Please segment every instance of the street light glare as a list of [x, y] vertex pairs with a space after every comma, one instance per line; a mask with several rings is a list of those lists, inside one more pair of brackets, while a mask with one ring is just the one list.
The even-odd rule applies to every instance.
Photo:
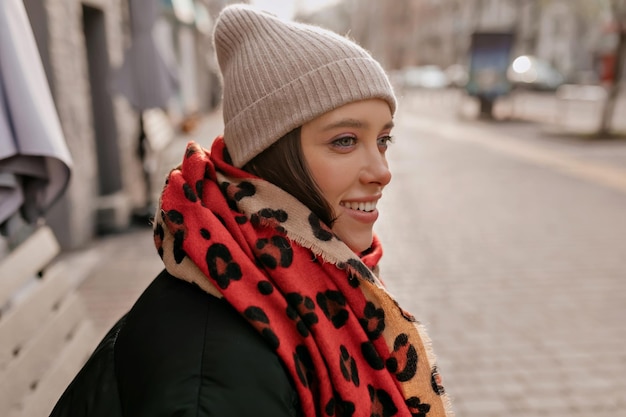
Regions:
[[521, 74], [526, 72], [530, 70], [531, 66], [531, 61], [529, 57], [524, 55], [518, 57], [513, 61], [512, 65], [512, 69], [517, 73]]

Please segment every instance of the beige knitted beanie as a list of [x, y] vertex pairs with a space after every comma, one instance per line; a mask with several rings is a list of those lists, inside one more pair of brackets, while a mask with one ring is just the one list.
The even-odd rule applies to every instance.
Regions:
[[280, 20], [276, 17], [244, 5], [231, 5], [222, 10], [215, 27], [214, 41], [223, 81], [223, 99], [224, 139], [235, 166], [241, 167], [288, 132], [325, 113], [350, 102], [373, 98], [379, 98], [388, 101], [392, 113], [396, 112], [396, 100], [387, 76], [378, 62], [373, 59], [367, 51], [351, 41], [332, 32], [314, 26]]

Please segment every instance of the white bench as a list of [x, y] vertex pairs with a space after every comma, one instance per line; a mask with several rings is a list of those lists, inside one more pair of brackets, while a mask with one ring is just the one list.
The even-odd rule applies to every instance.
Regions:
[[75, 268], [64, 262], [53, 262], [61, 250], [50, 227], [42, 226], [0, 261], [0, 417], [46, 417], [65, 388], [85, 362], [95, 347], [97, 340], [91, 321], [87, 317], [84, 305], [75, 290], [77, 280]]

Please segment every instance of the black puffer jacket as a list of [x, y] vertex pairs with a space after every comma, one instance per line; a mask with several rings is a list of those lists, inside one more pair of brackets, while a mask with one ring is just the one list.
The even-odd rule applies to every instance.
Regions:
[[149, 286], [126, 316], [121, 319], [106, 336], [60, 399], [52, 412], [51, 417], [95, 417], [222, 416], [270, 416], [275, 417], [299, 415], [298, 397], [290, 378], [277, 356], [254, 329], [227, 303], [204, 292], [196, 286], [173, 277], [164, 271]]

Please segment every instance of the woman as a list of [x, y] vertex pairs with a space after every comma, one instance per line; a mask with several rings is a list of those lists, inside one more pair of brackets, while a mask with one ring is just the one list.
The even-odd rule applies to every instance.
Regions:
[[451, 414], [425, 335], [412, 316], [401, 309], [385, 291], [376, 274], [381, 248], [372, 228], [379, 214], [375, 207], [391, 177], [385, 155], [391, 136], [396, 100], [383, 69], [367, 52], [347, 39], [318, 28], [281, 20], [239, 4], [222, 10], [213, 35], [223, 80], [224, 135], [215, 140], [210, 151], [190, 142], [181, 166], [170, 172], [155, 219], [155, 243], [166, 267], [105, 339], [56, 406], [52, 416], [210, 416], [443, 416]]

